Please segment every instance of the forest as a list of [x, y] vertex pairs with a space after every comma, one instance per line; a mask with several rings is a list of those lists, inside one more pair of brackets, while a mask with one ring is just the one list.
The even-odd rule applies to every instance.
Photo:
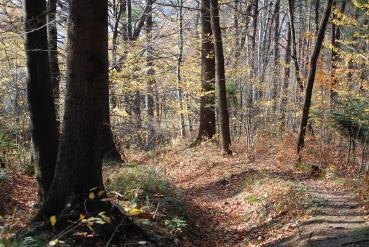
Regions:
[[146, 246], [221, 247], [225, 246], [268, 247], [312, 247], [369, 246], [369, 2], [364, 0], [0, 0], [0, 247], [87, 246]]

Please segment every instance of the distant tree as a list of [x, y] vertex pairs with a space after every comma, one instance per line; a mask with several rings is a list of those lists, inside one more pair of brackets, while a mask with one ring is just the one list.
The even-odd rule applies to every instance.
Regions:
[[46, 1], [42, 0], [27, 0], [23, 1], [24, 15], [25, 43], [27, 75], [27, 93], [30, 115], [33, 156], [38, 187], [39, 199], [43, 202], [48, 192], [53, 178], [57, 154], [58, 144], [58, 138], [56, 116], [51, 83], [48, 50], [48, 45], [46, 9]]
[[177, 65], [177, 90], [179, 106], [179, 113], [180, 133], [182, 138], [186, 138], [186, 131], [184, 113], [183, 114], [184, 108], [183, 95], [182, 82], [183, 84], [182, 77], [183, 56], [184, 42], [184, 36], [183, 31], [184, 33], [183, 22], [183, 2], [184, 1], [180, 0], [178, 2], [179, 7], [178, 24], [179, 22], [178, 31], [178, 44]]
[[223, 154], [231, 154], [232, 152], [230, 147], [231, 145], [230, 127], [229, 122], [229, 116], [227, 104], [226, 79], [225, 81], [225, 64], [223, 50], [222, 35], [220, 26], [218, 0], [211, 0], [211, 13], [212, 29], [214, 40], [216, 71], [217, 76], [216, 81], [218, 88], [218, 92], [217, 99], [218, 97], [219, 124], [220, 128], [219, 129], [221, 141], [221, 146]]
[[153, 146], [155, 130], [154, 132], [154, 86], [156, 82], [154, 77], [155, 75], [155, 70], [153, 66], [154, 55], [153, 52], [153, 40], [152, 31], [153, 27], [152, 4], [153, 0], [147, 0], [147, 6], [151, 6], [146, 19], [146, 46], [147, 48], [146, 53], [147, 73], [148, 77], [147, 88], [147, 92], [145, 98], [146, 112], [147, 122], [146, 126], [147, 130], [145, 146], [146, 148], [150, 148]]
[[301, 150], [303, 149], [307, 124], [308, 122], [309, 112], [311, 104], [312, 94], [317, 66], [317, 62], [320, 52], [324, 39], [326, 29], [330, 14], [331, 14], [332, 4], [333, 0], [327, 0], [325, 6], [324, 12], [322, 18], [319, 28], [316, 40], [314, 49], [310, 59], [310, 68], [307, 81], [303, 108], [300, 127], [298, 137], [297, 146], [296, 153], [297, 151], [299, 162], [301, 159]]

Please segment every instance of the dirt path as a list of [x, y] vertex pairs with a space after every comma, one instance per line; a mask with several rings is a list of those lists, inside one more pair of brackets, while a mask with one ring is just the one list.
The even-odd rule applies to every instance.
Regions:
[[369, 246], [369, 221], [368, 214], [355, 200], [350, 192], [343, 192], [326, 186], [326, 182], [313, 180], [304, 183], [313, 197], [314, 202], [316, 209], [314, 217], [298, 227], [296, 234], [287, 238], [275, 242], [265, 246], [271, 246], [312, 247], [316, 246], [323, 247], [335, 247], [346, 246], [350, 247]]
[[[250, 161], [241, 154], [230, 157], [223, 157], [218, 154], [210, 147], [202, 147], [201, 151], [187, 149], [174, 153], [168, 153], [150, 162], [160, 166], [176, 187], [181, 189], [185, 193], [186, 206], [189, 217], [189, 227], [180, 245], [184, 247], [209, 247], [247, 247], [275, 246], [308, 247], [317, 246], [321, 247], [360, 246], [369, 246], [369, 221], [368, 214], [356, 201], [353, 195], [338, 186], [333, 181], [313, 179], [296, 171], [295, 169], [289, 170], [279, 167], [274, 158]], [[266, 175], [272, 178], [277, 178], [297, 184], [303, 185], [313, 197], [315, 208], [313, 217], [300, 225], [295, 225], [296, 219], [280, 220], [285, 216], [281, 215], [261, 223], [246, 220], [246, 216], [250, 213], [250, 205], [245, 200], [244, 190], [246, 182], [253, 174]]]

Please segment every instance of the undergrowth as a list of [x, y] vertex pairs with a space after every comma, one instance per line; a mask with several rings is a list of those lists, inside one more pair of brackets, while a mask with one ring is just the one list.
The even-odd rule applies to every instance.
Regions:
[[267, 175], [255, 174], [246, 179], [244, 184], [246, 193], [245, 196], [245, 200], [249, 206], [244, 219], [251, 224], [258, 227], [254, 237], [251, 231], [251, 235], [245, 240], [251, 244], [256, 244], [256, 241], [261, 241], [268, 238], [277, 236], [282, 233], [294, 229], [300, 221], [302, 221], [308, 218], [310, 209], [312, 205], [312, 199], [304, 186], [281, 178], [272, 177]]
[[125, 164], [124, 166], [112, 171], [107, 171], [106, 188], [112, 196], [114, 202], [118, 205], [139, 224], [147, 230], [156, 234], [171, 238], [176, 242], [187, 225], [184, 203], [184, 199], [181, 191], [173, 187], [163, 173], [151, 166], [136, 164]]

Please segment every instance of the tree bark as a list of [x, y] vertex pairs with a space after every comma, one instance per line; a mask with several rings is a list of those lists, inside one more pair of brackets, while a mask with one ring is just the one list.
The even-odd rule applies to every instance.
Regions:
[[177, 90], [179, 106], [179, 111], [180, 134], [182, 138], [186, 138], [186, 130], [185, 125], [184, 114], [183, 91], [181, 87], [182, 81], [182, 77], [181, 70], [182, 72], [183, 51], [184, 40], [183, 35], [183, 1], [179, 0], [179, 30], [178, 47], [177, 68]]
[[285, 65], [283, 79], [281, 91], [280, 111], [281, 123], [281, 132], [285, 130], [287, 120], [286, 117], [286, 108], [288, 101], [288, 88], [290, 76], [290, 71], [291, 51], [291, 27], [288, 23], [287, 40], [285, 55], [284, 60]]
[[145, 146], [147, 150], [153, 147], [154, 141], [153, 139], [155, 134], [154, 123], [154, 86], [156, 82], [155, 79], [155, 70], [153, 66], [154, 55], [153, 52], [153, 42], [152, 31], [153, 27], [152, 6], [152, 0], [147, 0], [147, 5], [149, 6], [149, 10], [148, 15], [146, 19], [146, 48], [147, 46], [146, 53], [146, 61], [148, 81], [147, 84], [147, 90], [145, 98], [146, 112], [146, 126], [147, 130], [146, 137], [146, 141]]
[[[338, 81], [337, 80], [336, 75], [337, 65], [339, 58], [339, 56], [337, 52], [337, 49], [339, 49], [339, 45], [336, 41], [340, 39], [340, 28], [333, 23], [334, 18], [335, 20], [335, 16], [333, 13], [332, 22], [332, 37], [331, 64], [332, 68], [331, 69], [331, 75], [330, 96], [330, 102], [331, 106], [333, 106], [337, 99], [338, 93], [337, 95], [336, 89]], [[346, 5], [346, 2], [342, 2], [341, 8], [341, 12], [344, 13]], [[333, 6], [334, 9], [336, 7], [336, 3], [334, 1]]]
[[49, 190], [54, 174], [58, 145], [58, 137], [55, 107], [53, 97], [49, 63], [48, 46], [46, 8], [46, 2], [42, 0], [24, 0], [24, 17], [25, 41], [27, 76], [27, 95], [30, 115], [33, 155], [38, 186], [39, 200], [43, 202]]
[[317, 62], [324, 39], [326, 29], [329, 18], [331, 12], [332, 4], [333, 0], [326, 0], [325, 8], [322, 19], [319, 26], [319, 29], [313, 52], [310, 59], [310, 68], [306, 86], [305, 97], [302, 114], [300, 127], [298, 136], [297, 147], [298, 160], [301, 161], [301, 151], [304, 146], [304, 140], [306, 131], [306, 127], [308, 122], [309, 112], [311, 104], [312, 93], [314, 84], [315, 76], [316, 72]]
[[215, 109], [215, 54], [213, 40], [212, 42], [213, 37], [211, 25], [210, 7], [210, 0], [202, 0], [201, 3], [201, 82], [202, 94], [200, 101], [200, 107], [199, 130], [196, 142], [200, 142], [205, 138], [211, 139], [215, 134], [216, 130]]
[[280, 60], [279, 62], [280, 56], [279, 44], [280, 34], [280, 17], [279, 19], [280, 13], [280, 0], [276, 0], [274, 11], [274, 59], [274, 63], [272, 79], [272, 89], [271, 98], [273, 102], [273, 112], [276, 113], [277, 109], [277, 104], [278, 86], [278, 82], [280, 78], [278, 74], [280, 70]]
[[231, 140], [230, 133], [229, 116], [227, 104], [226, 80], [225, 77], [225, 64], [223, 51], [222, 36], [220, 25], [219, 14], [218, 0], [211, 0], [211, 15], [212, 29], [214, 41], [215, 56], [216, 70], [216, 81], [218, 88], [217, 96], [218, 100], [219, 122], [220, 130], [221, 146], [223, 154], [231, 154]]
[[295, 0], [288, 0], [289, 8], [289, 17], [291, 33], [292, 43], [292, 60], [294, 64], [295, 70], [295, 75], [297, 83], [298, 86], [301, 92], [303, 92], [304, 86], [300, 76], [300, 72], [298, 60], [297, 55], [297, 50], [296, 45], [297, 47], [296, 40], [296, 34], [294, 22], [294, 16]]
[[58, 46], [57, 41], [58, 43], [57, 37], [58, 33], [57, 31], [56, 14], [57, 4], [57, 0], [48, 0], [48, 33], [49, 55], [50, 71], [52, 88], [55, 106], [56, 108], [56, 114], [57, 118], [58, 130], [59, 131], [60, 122], [59, 109], [59, 97], [60, 99], [59, 93], [60, 71], [58, 59]]
[[102, 133], [105, 109], [105, 105], [108, 100], [108, 38], [107, 27], [108, 1], [71, 0], [68, 27], [67, 70], [65, 111], [64, 115], [63, 130], [64, 135], [61, 144], [54, 179], [46, 200], [42, 205], [37, 218], [41, 219], [60, 214], [67, 204], [87, 197], [92, 188], [103, 188], [102, 173], [102, 159], [101, 155]]

